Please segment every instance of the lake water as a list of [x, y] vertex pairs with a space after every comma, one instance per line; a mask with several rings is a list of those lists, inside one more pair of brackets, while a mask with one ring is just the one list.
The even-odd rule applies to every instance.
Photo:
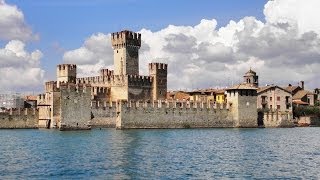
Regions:
[[0, 179], [90, 179], [202, 179], [237, 178], [241, 179], [264, 178], [287, 178], [320, 179], [320, 128], [266, 129], [186, 129], [164, 130], [121, 130], [108, 129], [85, 131], [62, 132], [55, 130], [0, 130]]

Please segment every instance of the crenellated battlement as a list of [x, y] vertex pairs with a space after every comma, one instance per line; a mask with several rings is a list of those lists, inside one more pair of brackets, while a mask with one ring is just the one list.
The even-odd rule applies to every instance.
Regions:
[[1, 112], [1, 114], [6, 115], [16, 116], [19, 115], [26, 115], [24, 116], [33, 115], [31, 116], [37, 115], [38, 111], [36, 108], [9, 108], [11, 109], [7, 109], [5, 112]]
[[106, 84], [110, 83], [112, 78], [112, 75], [108, 76], [100, 76], [86, 77], [78, 78], [76, 79], [76, 83], [87, 84], [95, 83]]
[[153, 70], [158, 69], [167, 70], [168, 66], [168, 64], [164, 63], [149, 63], [149, 70]]
[[114, 72], [113, 70], [105, 69], [101, 69], [100, 72], [100, 76], [111, 76], [115, 73]]
[[59, 64], [58, 66], [57, 64], [57, 69], [60, 70], [76, 70], [77, 67], [76, 64]]
[[131, 86], [133, 85], [138, 86], [151, 86], [152, 82], [152, 77], [148, 76], [134, 75], [128, 75], [128, 85]]
[[131, 31], [125, 30], [124, 31], [112, 33], [111, 36], [111, 40], [113, 48], [116, 49], [125, 47], [129, 46], [133, 46], [139, 48], [141, 47], [141, 34], [139, 33], [135, 33]]
[[39, 113], [38, 109], [34, 108], [17, 108], [15, 109], [8, 109], [4, 112], [1, 112], [0, 115], [0, 129], [30, 129], [38, 128]]
[[76, 92], [77, 93], [86, 93], [91, 91], [91, 85], [89, 84], [82, 84], [66, 83], [60, 83], [60, 91]]
[[57, 86], [57, 81], [47, 81], [49, 82], [45, 82], [45, 92], [54, 92], [59, 91], [59, 88]]
[[62, 82], [68, 82], [75, 83], [76, 81], [77, 70], [77, 66], [74, 64], [61, 64], [57, 65], [57, 80], [58, 82], [57, 87], [59, 87], [59, 83]]
[[197, 101], [198, 102], [188, 101], [172, 101], [162, 100], [158, 100], [156, 101], [121, 101], [121, 103], [123, 107], [139, 108], [153, 108], [157, 109], [160, 108], [179, 109], [198, 109], [217, 110], [229, 110], [230, 108], [230, 104], [224, 103], [220, 103], [208, 102], [210, 103], [205, 102], [201, 102]]
[[37, 99], [37, 103], [40, 104], [46, 103], [46, 94], [38, 94]]

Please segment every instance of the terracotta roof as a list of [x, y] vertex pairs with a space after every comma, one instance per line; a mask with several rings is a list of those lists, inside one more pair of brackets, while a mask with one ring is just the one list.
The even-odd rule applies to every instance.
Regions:
[[297, 89], [298, 88], [302, 88], [299, 86], [289, 86], [285, 87], [282, 87], [291, 93]]
[[258, 93], [262, 92], [271, 88], [278, 88], [289, 93], [291, 93], [291, 92], [284, 88], [280, 87], [276, 85], [268, 85], [270, 86], [259, 87], [257, 91]]
[[301, 99], [305, 96], [308, 95], [312, 94], [310, 95], [315, 94], [311, 92], [306, 90], [299, 90], [296, 94], [295, 93], [293, 97], [294, 101], [296, 99]]
[[167, 99], [174, 98], [172, 99], [184, 100], [182, 99], [187, 100], [191, 97], [190, 96], [187, 92], [181, 91], [175, 91], [171, 92], [168, 92], [167, 95]]
[[245, 89], [243, 90], [247, 89], [256, 90], [258, 89], [251, 84], [243, 83], [241, 84], [239, 84], [227, 89], [228, 90]]
[[292, 101], [294, 104], [303, 105], [310, 105], [306, 102], [304, 102], [300, 100], [294, 100]]
[[218, 94], [224, 94], [226, 90], [224, 89], [218, 89], [218, 91], [217, 89], [215, 93]]
[[25, 96], [25, 100], [36, 101], [37, 100], [37, 96], [28, 95], [30, 96]]

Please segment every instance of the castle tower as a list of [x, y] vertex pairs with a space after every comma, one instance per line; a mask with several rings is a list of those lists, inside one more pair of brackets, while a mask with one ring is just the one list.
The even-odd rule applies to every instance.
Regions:
[[76, 70], [77, 68], [75, 64], [61, 64], [57, 65], [57, 87], [59, 87], [60, 82], [65, 82], [76, 83], [76, 74], [77, 74]]
[[139, 75], [139, 49], [141, 46], [141, 34], [132, 32], [130, 31], [125, 30], [120, 32], [112, 33], [111, 38], [112, 46], [114, 50], [114, 74], [117, 75]]
[[258, 85], [258, 76], [257, 76], [255, 71], [251, 70], [251, 67], [250, 70], [244, 74], [246, 75], [242, 76], [244, 77], [244, 81], [245, 83], [253, 85], [254, 87], [258, 87], [259, 83]]
[[256, 88], [249, 84], [245, 83], [244, 84], [240, 84], [235, 86], [228, 89], [227, 90], [227, 104], [228, 102], [233, 117], [235, 121], [235, 127], [242, 127], [249, 128], [256, 127], [258, 126], [257, 117], [258, 117], [257, 110], [257, 88]]
[[152, 84], [152, 88], [151, 99], [154, 100], [162, 100], [166, 99], [167, 87], [167, 71], [168, 65], [163, 63], [149, 63], [149, 74], [152, 78], [153, 79]]

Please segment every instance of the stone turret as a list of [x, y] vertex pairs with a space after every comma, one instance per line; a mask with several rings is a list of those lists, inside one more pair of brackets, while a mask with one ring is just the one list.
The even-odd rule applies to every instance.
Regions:
[[75, 64], [61, 64], [57, 65], [57, 85], [58, 89], [61, 82], [66, 83], [76, 83], [77, 68]]
[[141, 46], [141, 34], [132, 32], [127, 30], [125, 30], [120, 32], [112, 33], [111, 38], [112, 46], [114, 50], [114, 68], [115, 66], [114, 74], [117, 75], [139, 75], [139, 50]]
[[166, 99], [167, 85], [167, 77], [168, 65], [163, 63], [149, 63], [149, 75], [153, 78], [152, 85], [151, 96], [152, 100], [162, 100]]

